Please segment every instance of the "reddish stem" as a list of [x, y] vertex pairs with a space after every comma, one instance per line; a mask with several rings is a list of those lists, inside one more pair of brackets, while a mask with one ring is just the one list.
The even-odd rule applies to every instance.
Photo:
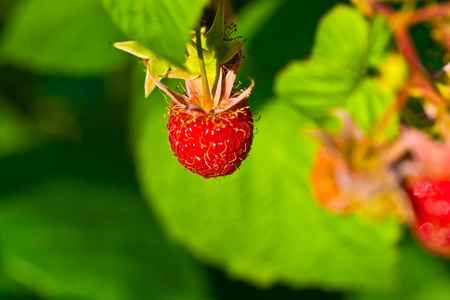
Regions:
[[[410, 75], [410, 80], [422, 93], [424, 97], [437, 104], [445, 103], [445, 100], [430, 81], [430, 76], [423, 66], [409, 33], [409, 27], [412, 23], [410, 21], [412, 17], [403, 20], [399, 18], [404, 18], [404, 15], [398, 15], [392, 8], [381, 2], [372, 2], [371, 5], [373, 9], [383, 15], [390, 24], [394, 33], [394, 37], [400, 50], [410, 67], [411, 74]], [[425, 8], [417, 11], [422, 11], [418, 16], [429, 16], [430, 13], [435, 11], [436, 7], [431, 10], [425, 10]]]
[[389, 17], [394, 14], [395, 11], [389, 6], [381, 2], [375, 1], [369, 1], [370, 5], [374, 11], [378, 12], [385, 16], [385, 17]]
[[448, 3], [436, 4], [432, 5], [416, 10], [409, 20], [408, 21], [409, 26], [411, 26], [438, 18], [440, 18], [450, 16], [450, 2], [446, 2]]

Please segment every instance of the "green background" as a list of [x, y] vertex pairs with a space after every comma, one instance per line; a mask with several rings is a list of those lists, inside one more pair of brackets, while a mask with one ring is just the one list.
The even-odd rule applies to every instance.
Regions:
[[[391, 219], [374, 220], [360, 215], [340, 217], [324, 211], [316, 205], [310, 191], [309, 172], [318, 144], [303, 132], [314, 126], [334, 126], [326, 115], [330, 107], [344, 107], [367, 132], [389, 102], [396, 86], [381, 91], [375, 77], [392, 45], [389, 29], [381, 20], [368, 21], [345, 1], [252, 0], [227, 3], [228, 14], [232, 7], [240, 35], [247, 39], [239, 78], [246, 87], [249, 76], [257, 83], [250, 99], [253, 112], [262, 118], [256, 123], [257, 131], [250, 155], [235, 174], [226, 178], [205, 180], [182, 169], [170, 151], [164, 131], [166, 102], [161, 92], [156, 91], [144, 99], [144, 67], [138, 59], [113, 48], [109, 43], [137, 39], [159, 55], [176, 64], [182, 63], [182, 49], [191, 29], [202, 14], [209, 25], [214, 15], [213, 8], [202, 9], [208, 1], [42, 0], [0, 0], [0, 299], [450, 299], [450, 263], [428, 254], [417, 245], [407, 231]], [[425, 27], [418, 27], [413, 32], [424, 62], [436, 64], [436, 56], [425, 55], [437, 48], [429, 39]], [[404, 71], [400, 68], [395, 79], [401, 81]], [[178, 82], [163, 81], [174, 89]], [[395, 135], [395, 123], [387, 135]]]

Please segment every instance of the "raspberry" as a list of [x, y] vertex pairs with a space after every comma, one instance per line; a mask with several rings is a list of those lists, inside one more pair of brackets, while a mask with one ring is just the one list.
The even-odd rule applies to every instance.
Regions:
[[251, 110], [247, 104], [243, 102], [239, 109], [229, 110], [217, 115], [201, 115], [199, 116], [188, 113], [176, 104], [169, 107], [169, 116], [167, 127], [169, 134], [169, 141], [173, 152], [183, 166], [191, 172], [206, 178], [229, 175], [235, 172], [247, 155], [250, 150], [253, 138], [253, 120]]
[[183, 166], [191, 172], [207, 178], [230, 175], [238, 168], [249, 152], [253, 136], [253, 120], [251, 111], [248, 105], [247, 98], [253, 87], [253, 83], [244, 91], [237, 90], [233, 87], [240, 62], [240, 55], [230, 69], [224, 68], [219, 72], [218, 84], [214, 92], [213, 109], [207, 110], [203, 102], [205, 96], [201, 91], [202, 83], [200, 77], [192, 80], [186, 79], [186, 94], [179, 94], [172, 91], [149, 75], [153, 82], [173, 100], [169, 110], [169, 118], [167, 127], [169, 132], [169, 141], [173, 152]]
[[448, 168], [450, 161], [450, 141], [445, 138], [440, 141], [435, 141], [426, 134], [418, 130], [410, 128], [404, 128], [400, 140], [408, 148], [411, 159], [404, 162], [399, 166], [405, 176], [404, 187], [410, 198], [413, 208], [415, 216], [415, 220], [411, 223], [412, 230], [418, 241], [427, 249], [431, 252], [444, 257], [450, 257], [450, 169]]
[[416, 218], [413, 228], [414, 233], [418, 240], [430, 251], [442, 256], [450, 257], [450, 180], [441, 180], [432, 179], [428, 180], [421, 180], [414, 183], [407, 191], [412, 202]]
[[[197, 28], [192, 39], [186, 46], [186, 59], [182, 68], [160, 58], [136, 41], [121, 42], [112, 44], [117, 48], [138, 56], [147, 67], [145, 86], [146, 98], [154, 88], [158, 87], [173, 100], [169, 110], [169, 118], [167, 127], [169, 132], [169, 141], [173, 152], [183, 166], [190, 171], [206, 178], [229, 175], [236, 171], [249, 152], [253, 138], [253, 117], [247, 101], [254, 85], [254, 81], [247, 89], [238, 89], [240, 83], [235, 83], [237, 72], [241, 63], [243, 42], [238, 40], [242, 37], [231, 38], [230, 34], [236, 31], [236, 25], [225, 26], [224, 13], [224, 5], [221, 1], [212, 25], [206, 33], [202, 34], [203, 29]], [[160, 82], [162, 78], [178, 78], [184, 80], [184, 85], [179, 86], [183, 91], [174, 92]]]

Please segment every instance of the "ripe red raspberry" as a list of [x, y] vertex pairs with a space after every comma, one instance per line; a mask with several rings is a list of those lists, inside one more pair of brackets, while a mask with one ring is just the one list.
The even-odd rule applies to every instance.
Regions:
[[233, 88], [237, 71], [240, 65], [240, 55], [230, 68], [224, 68], [219, 71], [218, 83], [214, 91], [214, 98], [206, 105], [211, 105], [212, 109], [205, 108], [205, 96], [202, 92], [202, 78], [198, 77], [192, 80], [186, 79], [186, 94], [179, 94], [172, 91], [150, 75], [149, 76], [157, 86], [174, 100], [169, 108], [169, 118], [168, 123], [169, 141], [173, 152], [181, 164], [190, 171], [206, 178], [229, 175], [236, 171], [249, 152], [253, 136], [253, 120], [251, 111], [248, 105], [247, 99], [253, 87], [253, 81], [250, 87], [243, 91]]
[[206, 178], [229, 175], [236, 171], [242, 161], [246, 158], [251, 146], [253, 138], [253, 120], [251, 111], [245, 100], [239, 108], [227, 111], [217, 115], [211, 115], [207, 114], [199, 115], [194, 115], [184, 110], [176, 104], [169, 107], [169, 117], [167, 125], [169, 136], [169, 141], [173, 152], [183, 166], [190, 171]]
[[[182, 165], [189, 170], [206, 178], [229, 175], [236, 171], [249, 152], [253, 137], [253, 119], [247, 100], [254, 85], [253, 80], [251, 85], [245, 89], [238, 89], [239, 83], [235, 83], [237, 72], [241, 64], [243, 41], [239, 41], [240, 37], [233, 38], [229, 36], [237, 30], [235, 24], [225, 26], [223, 1], [219, 6], [211, 28], [206, 33], [201, 32], [207, 28], [197, 28], [193, 37], [186, 46], [186, 60], [181, 68], [170, 63], [158, 57], [151, 51], [136, 41], [114, 43], [115, 47], [140, 57], [147, 68], [145, 84], [145, 92], [146, 98], [156, 85], [172, 99], [172, 104], [169, 108], [169, 118], [167, 127], [169, 131], [169, 139], [172, 150]], [[179, 86], [183, 91], [174, 92], [160, 82], [162, 78], [176, 78], [184, 80], [184, 84]]]
[[430, 251], [443, 256], [450, 257], [450, 180], [420, 180], [412, 185], [412, 187], [407, 190], [412, 202], [416, 217], [415, 223], [413, 226], [413, 230], [418, 240]]
[[411, 200], [415, 216], [415, 220], [411, 225], [413, 231], [419, 242], [429, 251], [442, 256], [450, 258], [450, 167], [450, 142], [446, 137], [440, 141], [436, 141], [432, 139], [425, 133], [415, 129], [408, 128], [404, 128], [400, 140], [408, 148], [411, 159], [404, 162], [399, 166], [405, 175], [404, 186]]

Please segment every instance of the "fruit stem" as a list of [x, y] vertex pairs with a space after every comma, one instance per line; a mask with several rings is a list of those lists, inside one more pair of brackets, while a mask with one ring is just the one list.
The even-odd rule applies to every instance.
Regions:
[[203, 109], [207, 110], [205, 111], [210, 111], [212, 108], [212, 103], [209, 85], [207, 78], [206, 70], [203, 57], [202, 45], [201, 41], [200, 26], [196, 28], [196, 36], [197, 46], [198, 58], [200, 70], [200, 74], [202, 83], [203, 95], [202, 99], [200, 99], [200, 103], [201, 103]]

